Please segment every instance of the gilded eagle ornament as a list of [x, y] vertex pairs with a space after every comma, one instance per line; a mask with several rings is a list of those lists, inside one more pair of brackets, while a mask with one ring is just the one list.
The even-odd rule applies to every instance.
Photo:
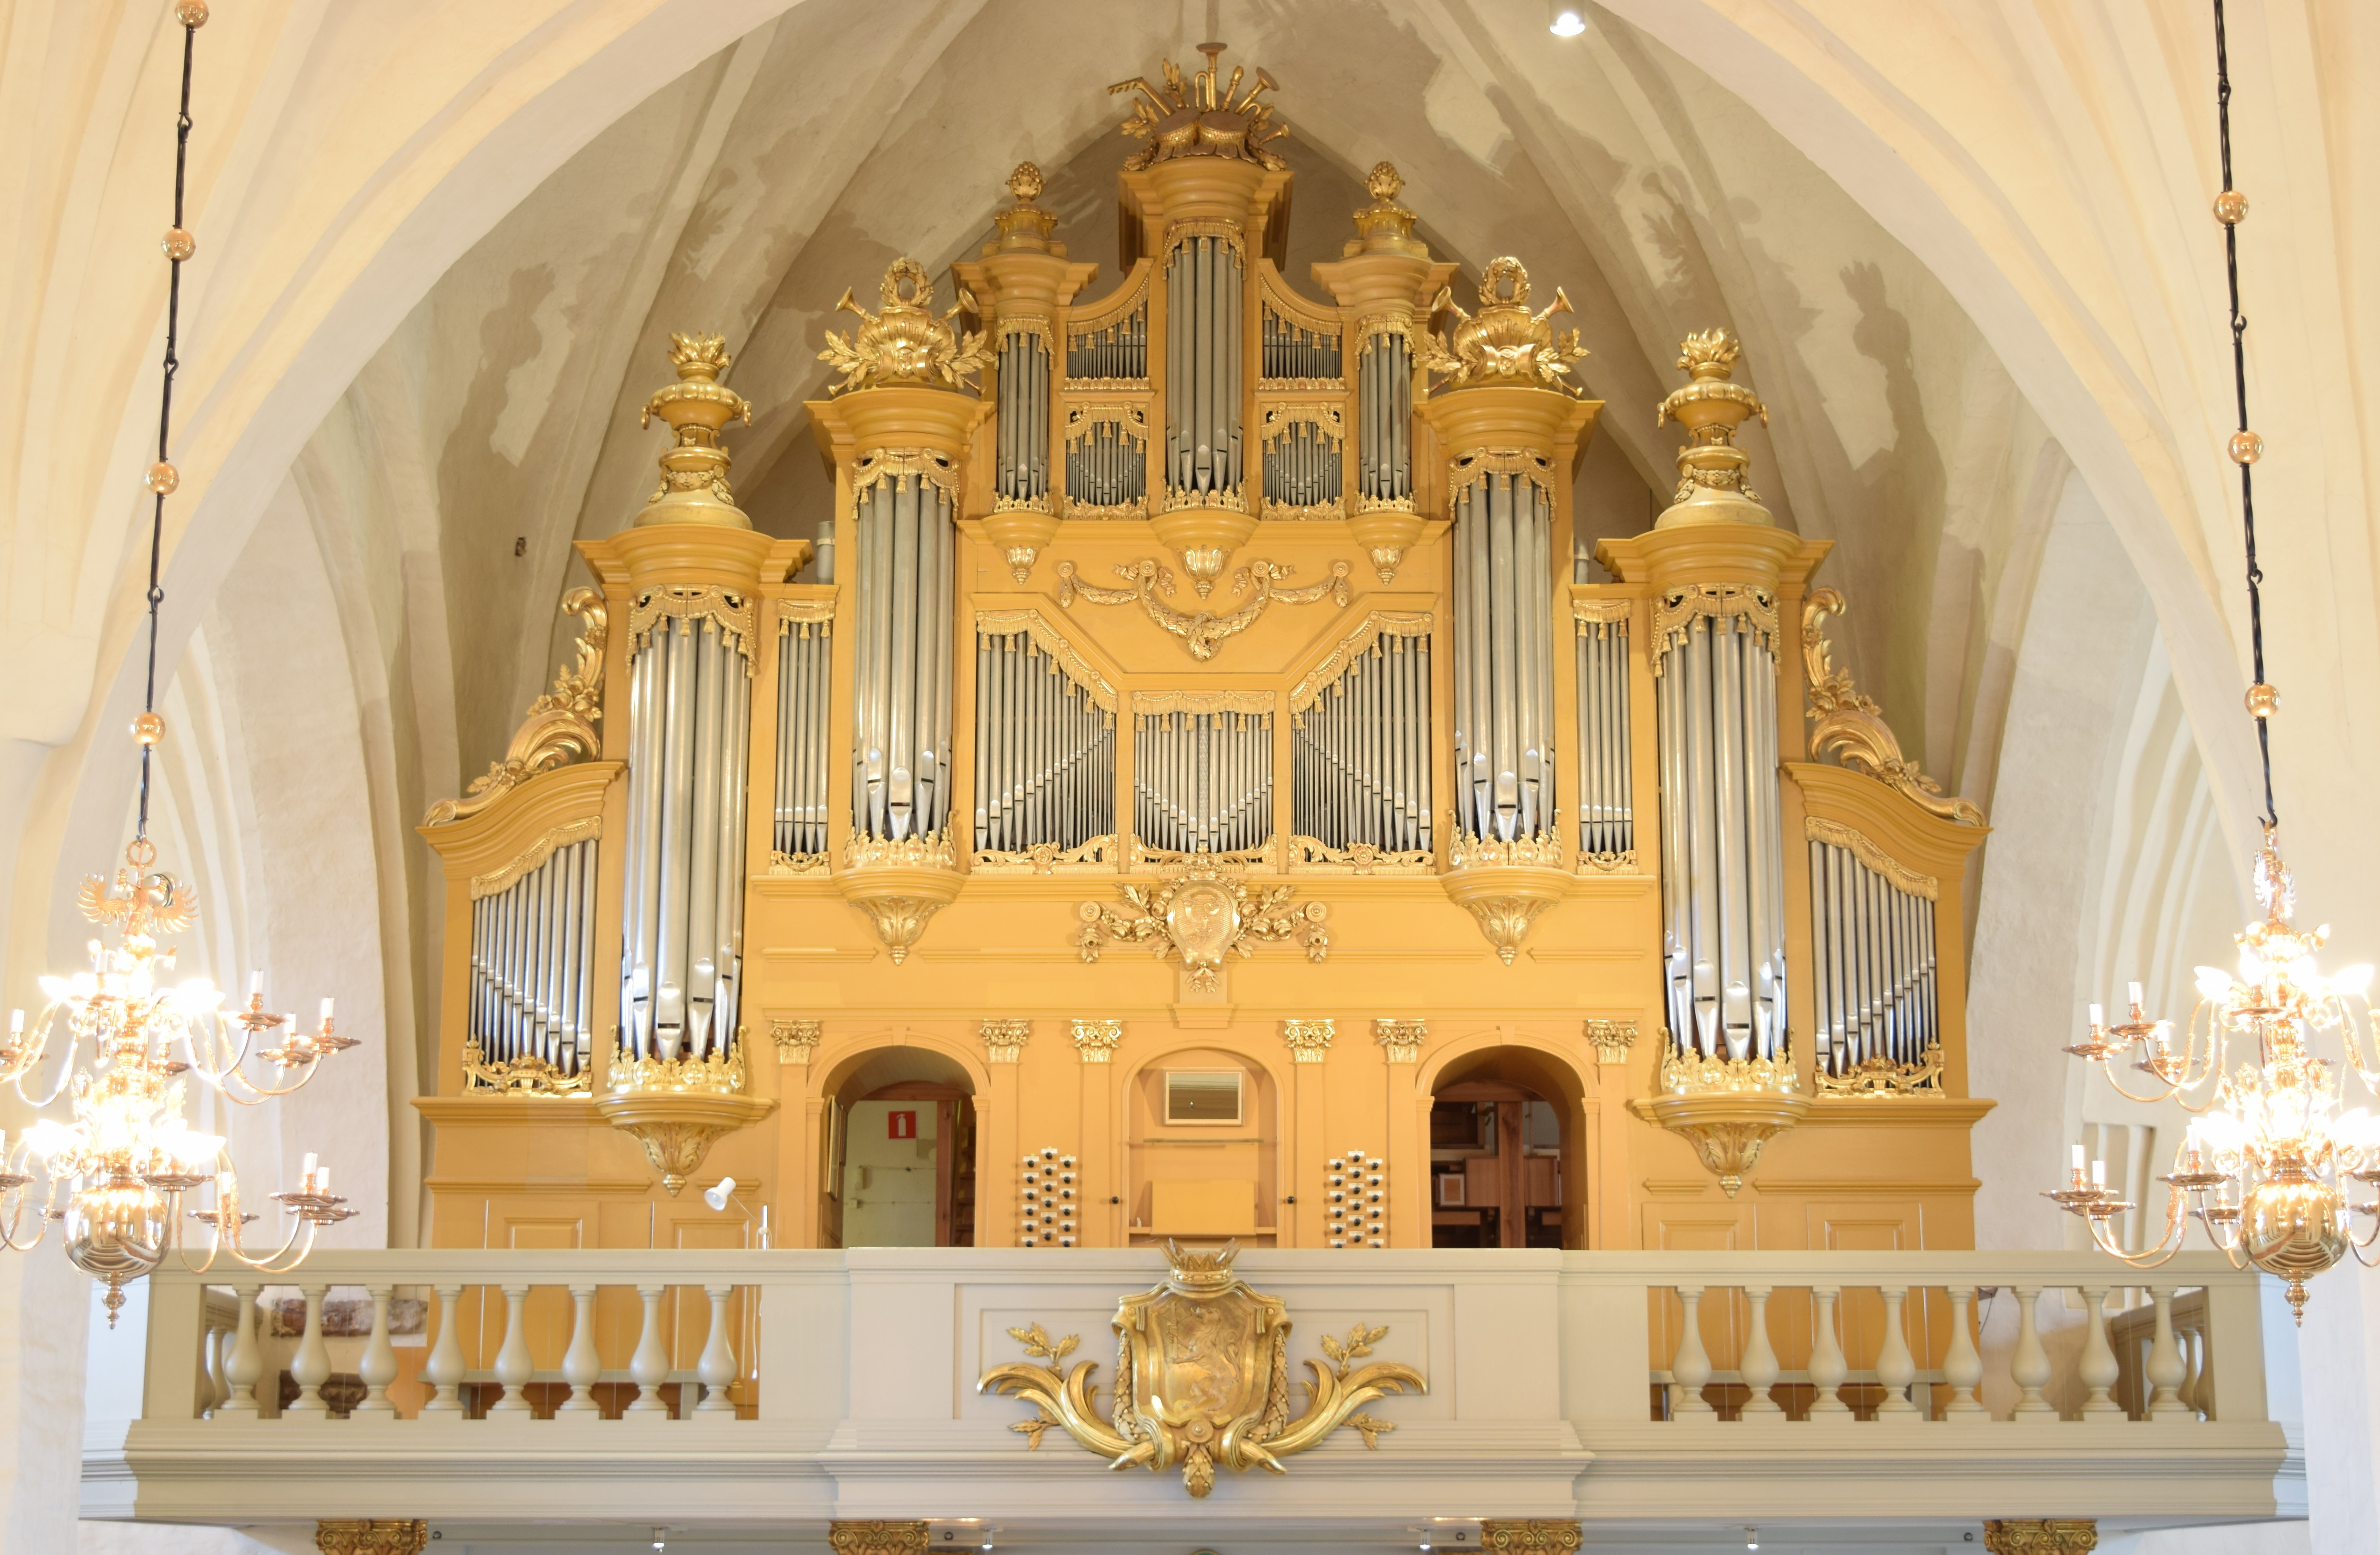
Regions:
[[1216, 1248], [1184, 1248], [1170, 1239], [1164, 1245], [1170, 1272], [1150, 1291], [1123, 1297], [1112, 1323], [1119, 1341], [1114, 1403], [1106, 1419], [1097, 1415], [1088, 1380], [1098, 1363], [1079, 1361], [1062, 1378], [1058, 1368], [1078, 1342], [1072, 1336], [1052, 1341], [1038, 1324], [1008, 1330], [1044, 1366], [1028, 1361], [990, 1367], [978, 1387], [1035, 1404], [1038, 1415], [1017, 1427], [1034, 1449], [1053, 1425], [1119, 1469], [1137, 1464], [1157, 1472], [1179, 1467], [1190, 1496], [1202, 1499], [1211, 1490], [1217, 1467], [1287, 1472], [1279, 1460], [1316, 1446], [1343, 1424], [1356, 1428], [1369, 1450], [1394, 1426], [1360, 1411], [1389, 1392], [1427, 1391], [1422, 1374], [1402, 1363], [1378, 1361], [1357, 1367], [1388, 1329], [1357, 1324], [1344, 1340], [1327, 1334], [1320, 1343], [1328, 1363], [1307, 1359], [1308, 1400], [1304, 1413], [1292, 1419], [1285, 1302], [1252, 1291], [1233, 1270], [1237, 1242]]

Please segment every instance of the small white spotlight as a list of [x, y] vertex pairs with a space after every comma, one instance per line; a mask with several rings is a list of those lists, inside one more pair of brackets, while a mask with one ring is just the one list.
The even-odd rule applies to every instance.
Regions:
[[1555, 36], [1568, 38], [1579, 36], [1586, 30], [1580, 6], [1555, 1], [1549, 7], [1549, 30]]
[[1756, 1528], [1747, 1525], [1745, 1529], [1746, 1538], [1745, 1549], [1749, 1551], [1757, 1551], [1760, 1548]]
[[712, 1211], [722, 1211], [727, 1206], [736, 1186], [736, 1180], [730, 1176], [723, 1178], [716, 1184], [703, 1193], [703, 1200]]

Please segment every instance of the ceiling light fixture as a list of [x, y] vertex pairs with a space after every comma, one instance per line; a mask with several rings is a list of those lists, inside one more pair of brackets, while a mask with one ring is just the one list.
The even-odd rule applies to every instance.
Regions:
[[[178, 0], [173, 10], [184, 31], [172, 223], [160, 243], [171, 267], [157, 456], [144, 480], [153, 499], [148, 590], [149, 640], [143, 710], [131, 725], [140, 756], [136, 834], [113, 879], [87, 876], [79, 896], [84, 917], [116, 932], [116, 946], [90, 942], [91, 970], [39, 980], [49, 1002], [32, 1023], [14, 1010], [0, 1054], [0, 1080], [37, 1109], [67, 1098], [71, 1121], [40, 1118], [9, 1148], [0, 1134], [0, 1237], [12, 1251], [38, 1245], [53, 1219], [64, 1222], [65, 1252], [77, 1266], [105, 1282], [109, 1326], [115, 1326], [127, 1284], [152, 1272], [179, 1244], [182, 1196], [213, 1186], [214, 1205], [189, 1212], [212, 1227], [202, 1271], [224, 1251], [249, 1267], [283, 1273], [305, 1257], [320, 1227], [352, 1216], [310, 1153], [297, 1191], [271, 1195], [295, 1221], [277, 1248], [253, 1257], [241, 1244], [245, 1215], [225, 1137], [190, 1129], [182, 1075], [191, 1073], [234, 1103], [254, 1106], [304, 1086], [323, 1059], [358, 1042], [335, 1032], [332, 999], [322, 999], [318, 1030], [300, 1033], [294, 1015], [265, 1012], [261, 974], [252, 976], [247, 1007], [225, 1014], [221, 992], [201, 978], [167, 990], [158, 983], [176, 959], [154, 937], [188, 927], [198, 908], [192, 886], [152, 866], [157, 852], [147, 834], [153, 751], [166, 729], [154, 706], [164, 504], [180, 481], [168, 453], [183, 265], [197, 250], [184, 213], [195, 31], [209, 18], [206, 0]], [[55, 1039], [61, 1051], [50, 1085], [34, 1076]], [[261, 1080], [246, 1071], [251, 1056], [269, 1068]], [[30, 1191], [37, 1174], [45, 1181], [38, 1205]], [[18, 1240], [29, 1210], [34, 1227]]]
[[[2172, 1023], [2145, 1014], [2140, 983], [2131, 984], [2127, 1017], [2110, 1026], [2093, 1004], [2087, 1036], [2064, 1051], [2100, 1066], [2126, 1099], [2151, 1103], [2176, 1099], [2195, 1115], [2161, 1181], [2169, 1186], [2166, 1225], [2155, 1246], [2136, 1256], [2120, 1246], [2107, 1222], [2134, 1208], [2107, 1185], [2105, 1165], [2076, 1147], [2068, 1185], [2046, 1195], [2089, 1223], [2097, 1246], [2137, 1269], [2160, 1265], [2180, 1249], [2193, 1217], [2237, 1267], [2252, 1266], [2285, 1281], [2293, 1312], [2301, 1324], [2306, 1282], [2353, 1252], [2360, 1262], [2380, 1233], [2380, 1202], [2351, 1204], [2343, 1188], [2348, 1181], [2380, 1186], [2380, 1121], [2363, 1107], [2338, 1112], [2345, 1070], [2353, 1069], [2368, 1094], [2380, 1098], [2380, 1066], [2364, 1056], [2372, 1032], [2369, 964], [2325, 978], [2313, 962], [2330, 930], [2294, 927], [2294, 884], [2279, 851], [2268, 738], [2280, 694], [2265, 678], [2252, 474], [2265, 443], [2249, 426], [2236, 242], [2249, 202], [2232, 185], [2228, 62], [2222, 0], [2214, 0], [2221, 188], [2212, 210], [2224, 233], [2239, 427], [2226, 447], [2240, 474], [2253, 679], [2244, 700], [2256, 727], [2264, 784], [2264, 843], [2254, 860], [2254, 891], [2265, 916], [2240, 932], [2237, 974], [2208, 966], [2196, 968], [2200, 1001], [2179, 1047]], [[2154, 1081], [2148, 1094], [2134, 1094], [2119, 1079], [2118, 1058]], [[2374, 1229], [2358, 1237], [2350, 1220], [2358, 1212], [2376, 1217]], [[2339, 1057], [2316, 1055], [2316, 1044], [2337, 1043]]]
[[1549, 6], [1548, 30], [1554, 36], [1568, 38], [1582, 35], [1586, 30], [1581, 6], [1556, 1]]

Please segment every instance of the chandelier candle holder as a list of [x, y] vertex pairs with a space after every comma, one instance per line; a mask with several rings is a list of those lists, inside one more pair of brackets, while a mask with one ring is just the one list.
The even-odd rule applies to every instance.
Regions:
[[[2140, 1254], [2126, 1250], [2108, 1223], [2136, 1208], [2107, 1185], [2105, 1165], [2077, 1147], [2066, 1184], [2044, 1196], [2088, 1222], [2095, 1245], [2136, 1269], [2161, 1265], [2182, 1248], [2194, 1219], [2237, 1268], [2253, 1267], [2285, 1281], [2291, 1309], [2301, 1325], [2307, 1281], [2353, 1254], [2361, 1263], [2380, 1235], [2380, 1200], [2353, 1203], [2350, 1184], [2380, 1190], [2380, 1121], [2364, 1106], [2340, 1112], [2346, 1072], [2351, 1068], [2368, 1097], [2380, 1099], [2380, 1065], [2366, 1056], [2374, 1035], [2368, 993], [2374, 968], [2364, 963], [2326, 978], [2314, 963], [2330, 928], [2298, 929], [2293, 881], [2280, 853], [2270, 757], [2270, 729], [2280, 694], [2265, 678], [2252, 472], [2265, 445], [2249, 425], [2236, 237], [2249, 202], [2232, 185], [2228, 58], [2221, 0], [2214, 5], [2220, 162], [2224, 186], [2212, 209], [2224, 232], [2239, 426], [2225, 446], [2240, 475], [2253, 679], [2244, 703], [2256, 726], [2264, 784], [2264, 843], [2254, 860], [2253, 889], [2264, 916], [2238, 933], [2238, 972], [2197, 966], [2198, 1002], [2185, 1035], [2146, 1013], [2140, 983], [2131, 984], [2126, 1018], [2110, 1026], [2093, 1004], [2087, 1035], [2063, 1051], [2100, 1068], [2120, 1096], [2145, 1103], [2180, 1102], [2193, 1117], [2162, 1181], [2168, 1188], [2165, 1226], [2155, 1245]], [[2150, 1076], [2149, 1088], [2135, 1093], [2121, 1077], [2122, 1068]], [[2374, 1222], [2359, 1233], [2357, 1214]], [[2337, 1058], [2316, 1051], [2336, 1044]]]
[[[160, 241], [170, 273], [157, 456], [143, 482], [153, 498], [148, 590], [149, 641], [143, 709], [130, 727], [140, 752], [136, 833], [115, 877], [87, 876], [78, 896], [85, 918], [115, 930], [116, 942], [89, 942], [90, 970], [39, 980], [47, 1002], [31, 1022], [13, 1010], [0, 1060], [0, 1080], [38, 1111], [67, 1101], [71, 1121], [42, 1117], [11, 1144], [0, 1134], [0, 1236], [12, 1250], [30, 1250], [59, 1222], [68, 1259], [103, 1283], [110, 1328], [125, 1304], [124, 1286], [152, 1272], [171, 1252], [201, 1273], [224, 1255], [270, 1274], [288, 1271], [309, 1254], [320, 1228], [357, 1214], [329, 1190], [329, 1174], [308, 1154], [298, 1190], [270, 1195], [292, 1221], [269, 1253], [243, 1245], [243, 1228], [259, 1217], [241, 1212], [238, 1182], [225, 1137], [190, 1128], [185, 1076], [191, 1075], [237, 1105], [260, 1105], [308, 1084], [323, 1060], [358, 1043], [334, 1029], [332, 999], [322, 1000], [318, 1028], [302, 1033], [294, 1015], [265, 1012], [261, 975], [251, 978], [248, 1006], [225, 1012], [223, 993], [202, 978], [165, 988], [176, 954], [156, 939], [188, 927], [198, 911], [196, 889], [153, 866], [157, 850], [147, 835], [152, 752], [167, 730], [154, 705], [164, 503], [181, 479], [169, 456], [173, 381], [176, 372], [181, 268], [198, 250], [184, 216], [195, 34], [209, 18], [205, 0], [178, 0], [173, 13], [184, 30], [172, 225]], [[212, 1200], [188, 1212], [210, 1227], [204, 1257], [194, 1263], [180, 1236], [186, 1198], [212, 1189]]]

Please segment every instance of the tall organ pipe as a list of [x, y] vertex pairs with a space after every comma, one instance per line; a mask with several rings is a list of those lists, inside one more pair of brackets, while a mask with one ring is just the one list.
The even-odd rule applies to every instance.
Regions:
[[1773, 651], [1743, 613], [1690, 614], [1661, 647], [1658, 702], [1662, 780], [1665, 979], [1671, 1029], [1682, 1046], [1706, 1057], [1777, 1059], [1786, 1051], [1787, 1003]]
[[1467, 835], [1506, 841], [1540, 836], [1550, 828], [1556, 797], [1549, 739], [1553, 729], [1550, 610], [1553, 579], [1547, 569], [1552, 516], [1550, 501], [1531, 479], [1488, 473], [1463, 488], [1458, 502], [1455, 528], [1455, 756], [1461, 822]]
[[660, 617], [632, 648], [628, 893], [625, 909], [620, 1023], [624, 1046], [637, 1058], [703, 1057], [728, 1045], [738, 1017], [750, 680], [749, 644], [708, 615]]
[[853, 802], [855, 829], [869, 837], [895, 841], [940, 834], [947, 819], [952, 679], [951, 669], [954, 533], [949, 496], [938, 484], [907, 471], [877, 480], [857, 500], [858, 554]]
[[1166, 465], [1169, 485], [1177, 492], [1214, 494], [1236, 491], [1241, 483], [1241, 326], [1245, 276], [1237, 249], [1224, 237], [1201, 235], [1183, 237], [1172, 249], [1167, 271], [1168, 328], [1168, 373], [1166, 405]]

